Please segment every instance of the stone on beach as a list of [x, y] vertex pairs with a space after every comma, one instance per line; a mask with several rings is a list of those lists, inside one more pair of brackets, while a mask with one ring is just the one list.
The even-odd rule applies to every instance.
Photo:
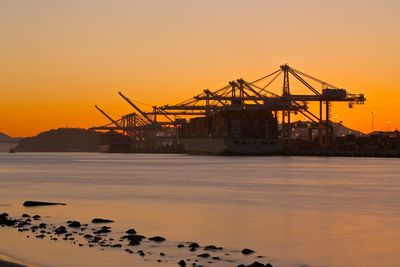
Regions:
[[111, 232], [110, 228], [111, 229], [110, 227], [104, 226], [102, 228], [93, 232], [93, 233], [98, 234], [109, 233]]
[[[51, 234], [56, 234], [61, 239], [68, 241], [72, 244], [75, 244], [81, 247], [85, 245], [78, 242], [82, 239], [73, 237], [73, 234], [78, 234], [85, 238], [87, 242], [86, 246], [91, 247], [102, 247], [101, 250], [107, 247], [114, 248], [121, 248], [127, 245], [132, 246], [140, 245], [146, 237], [142, 235], [136, 234], [136, 230], [132, 229], [125, 231], [126, 235], [120, 237], [120, 242], [113, 243], [114, 238], [105, 235], [111, 231], [111, 227], [107, 226], [103, 226], [96, 229], [92, 229], [93, 235], [80, 231], [82, 224], [78, 221], [68, 221], [66, 226], [62, 225], [58, 227], [54, 225], [32, 221], [31, 225], [29, 215], [14, 219], [9, 217], [8, 213], [2, 213], [0, 216], [0, 226], [11, 226], [15, 228], [20, 232], [32, 230], [35, 234], [33, 236], [39, 239], [49, 238], [54, 241], [59, 240]], [[192, 254], [190, 255], [198, 258], [187, 258], [178, 262], [178, 266], [187, 266], [189, 261], [193, 267], [200, 266], [195, 262], [203, 261], [211, 264], [221, 260], [231, 262], [235, 261], [228, 258], [224, 259], [206, 252], [201, 254]], [[224, 248], [212, 245], [201, 246], [195, 242], [187, 243], [178, 243], [178, 248], [187, 247], [193, 252], [202, 247], [205, 251], [210, 251], [219, 252]], [[248, 265], [240, 264], [239, 267], [273, 267], [270, 263], [264, 264], [256, 261]], [[156, 235], [146, 239], [157, 243], [166, 241], [166, 238]], [[113, 222], [112, 220], [96, 218], [91, 221], [95, 223], [102, 223]], [[154, 252], [140, 250], [136, 253], [144, 258], [147, 254], [151, 256]], [[244, 255], [248, 255], [254, 253], [252, 249], [245, 248], [240, 252]], [[31, 218], [37, 220], [41, 219], [40, 215], [36, 215]], [[160, 257], [164, 257], [166, 253], [158, 251]], [[135, 253], [129, 249], [123, 249], [130, 254]], [[70, 232], [66, 228], [67, 227], [77, 228]], [[160, 250], [162, 245], [149, 245], [154, 248], [160, 246]], [[153, 260], [158, 262], [162, 262], [161, 258]], [[129, 241], [128, 244], [121, 243], [125, 240]], [[145, 246], [151, 244], [147, 241], [145, 241]], [[224, 254], [229, 256], [229, 253]], [[261, 256], [256, 257], [261, 259]], [[198, 259], [203, 258], [204, 260]]]
[[61, 234], [67, 233], [67, 231], [65, 227], [63, 226], [59, 226], [61, 227], [56, 228], [54, 232], [55, 232], [55, 233], [60, 235]]
[[189, 247], [192, 248], [196, 248], [194, 249], [199, 248], [199, 244], [195, 242], [191, 243], [187, 246]]
[[209, 258], [211, 255], [208, 253], [205, 253], [197, 255], [197, 257], [205, 258]]
[[205, 250], [215, 251], [218, 250], [223, 250], [223, 248], [221, 247], [217, 247], [214, 245], [207, 245], [209, 246], [205, 246], [204, 249]]
[[73, 228], [77, 228], [81, 227], [81, 223], [78, 221], [73, 221], [69, 223], [68, 226]]
[[59, 205], [67, 205], [64, 203], [49, 202], [35, 201], [25, 201], [23, 204], [23, 206], [28, 207], [42, 206]]
[[242, 254], [247, 255], [254, 253], [254, 251], [250, 249], [246, 248], [242, 250]]
[[186, 266], [186, 262], [184, 260], [180, 260], [178, 263], [178, 265], [182, 267]]
[[251, 264], [247, 265], [241, 264], [236, 267], [273, 267], [270, 263], [264, 264], [263, 264], [259, 262], [256, 261]]
[[90, 222], [95, 223], [111, 223], [115, 221], [107, 219], [99, 218], [95, 218]]
[[129, 234], [136, 234], [137, 233], [135, 229], [134, 230], [133, 228], [128, 230], [124, 233]]
[[156, 242], [162, 242], [166, 240], [164, 237], [159, 236], [156, 236], [148, 238], [150, 240]]
[[145, 239], [145, 237], [141, 235], [126, 235], [121, 238], [123, 239], [127, 239], [129, 241], [129, 245], [133, 246], [138, 245], [140, 244], [143, 239]]

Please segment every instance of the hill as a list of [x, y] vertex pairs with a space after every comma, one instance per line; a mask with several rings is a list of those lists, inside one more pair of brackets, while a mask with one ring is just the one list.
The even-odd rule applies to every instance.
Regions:
[[58, 129], [54, 129], [40, 133], [36, 136], [21, 139], [19, 143], [14, 150], [16, 152], [93, 152], [98, 151], [98, 135], [95, 131], [77, 128], [60, 128]]
[[[365, 135], [365, 134], [357, 130], [355, 130], [345, 126], [345, 125], [338, 123], [333, 123], [333, 124], [335, 131], [336, 136], [343, 136], [351, 134], [352, 135], [361, 136]], [[304, 131], [305, 128], [298, 128], [292, 131], [293, 135], [291, 136], [296, 136], [296, 134], [300, 135], [301, 136]], [[303, 121], [295, 121], [297, 122], [292, 122], [293, 125], [298, 124], [308, 125], [306, 124], [309, 122]], [[280, 124], [279, 126], [280, 130], [282, 126]]]
[[11, 137], [8, 135], [4, 133], [1, 133], [0, 131], [0, 143], [11, 143], [20, 141], [16, 138]]

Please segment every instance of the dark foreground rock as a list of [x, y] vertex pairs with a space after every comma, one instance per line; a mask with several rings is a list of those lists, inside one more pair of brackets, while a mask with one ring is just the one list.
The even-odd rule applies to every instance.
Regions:
[[73, 221], [69, 223], [68, 226], [73, 228], [77, 228], [81, 227], [81, 223], [78, 221]]
[[23, 204], [23, 206], [28, 207], [43, 206], [60, 205], [67, 205], [64, 203], [49, 202], [35, 201], [25, 201]]
[[250, 249], [246, 248], [242, 250], [242, 254], [247, 255], [254, 253], [254, 251]]
[[129, 241], [129, 245], [131, 246], [135, 246], [140, 244], [143, 239], [145, 239], [145, 236], [140, 235], [136, 235], [137, 234], [133, 235], [126, 235], [120, 238], [125, 239], [127, 239]]
[[135, 229], [134, 230], [133, 228], [128, 230], [124, 233], [129, 234], [136, 234], [137, 233]]
[[256, 261], [252, 263], [253, 264], [247, 265], [241, 264], [236, 267], [273, 267], [270, 263], [264, 264], [263, 264], [259, 262]]
[[26, 265], [23, 265], [7, 261], [0, 259], [0, 266], [5, 267], [26, 267]]
[[[108, 235], [111, 231], [111, 226], [103, 226], [94, 228], [81, 226], [89, 226], [86, 224], [82, 224], [78, 221], [68, 220], [65, 225], [57, 226], [53, 224], [37, 221], [41, 219], [40, 215], [31, 216], [23, 213], [22, 217], [14, 218], [10, 217], [7, 213], [0, 213], [0, 227], [9, 226], [14, 228], [21, 232], [29, 231], [33, 233], [25, 237], [33, 237], [39, 239], [48, 239], [53, 241], [64, 240], [80, 247], [86, 246], [89, 247], [99, 247], [102, 251], [107, 247], [115, 249], [120, 249], [131, 254], [136, 254], [144, 258], [145, 261], [151, 260], [151, 255], [155, 252], [138, 250], [137, 253], [125, 246], [139, 246], [137, 245], [149, 246], [152, 248], [164, 248], [163, 244], [154, 245], [151, 241], [156, 242], [163, 242], [167, 239], [159, 235], [147, 238], [145, 236], [137, 234], [134, 229], [125, 230], [125, 235], [121, 236], [118, 241], [112, 236]], [[184, 243], [178, 243], [177, 248], [187, 247], [192, 252], [203, 248], [203, 251], [198, 254], [190, 253], [187, 258], [181, 259], [174, 258], [179, 266], [190, 266], [194, 267], [205, 266], [202, 262], [213, 263], [219, 261], [236, 262], [237, 260], [227, 258], [232, 253], [241, 253], [244, 255], [254, 254], [253, 250], [246, 248], [241, 251], [234, 250], [229, 253], [229, 249], [223, 255], [211, 255], [210, 253], [222, 253], [224, 248], [214, 245], [201, 246], [195, 242]], [[248, 265], [242, 264], [236, 266], [238, 267], [272, 267], [271, 263], [262, 263], [255, 261]], [[164, 259], [159, 258], [154, 260], [161, 262], [173, 259], [170, 255], [168, 258], [164, 252], [159, 252], [160, 257], [164, 257]], [[107, 219], [96, 218], [91, 221], [97, 223], [107, 223], [114, 221]], [[246, 256], [246, 261], [255, 260], [255, 256]], [[257, 260], [264, 257], [257, 255]], [[166, 242], [168, 247], [171, 245]], [[147, 254], [150, 258], [146, 259]], [[201, 262], [200, 266], [197, 262]]]
[[160, 236], [156, 236], [148, 238], [150, 240], [156, 242], [162, 242], [166, 240], [166, 239]]
[[178, 263], [178, 265], [182, 267], [186, 266], [186, 262], [184, 260], [180, 260]]
[[107, 219], [99, 218], [95, 218], [90, 222], [95, 223], [111, 223], [115, 221]]

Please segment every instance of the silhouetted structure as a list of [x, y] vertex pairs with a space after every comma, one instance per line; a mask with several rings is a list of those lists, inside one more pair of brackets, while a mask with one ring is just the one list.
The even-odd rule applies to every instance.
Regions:
[[[114, 120], [103, 111], [98, 109], [112, 122], [108, 125], [92, 128], [98, 130], [118, 131], [132, 139], [130, 152], [141, 151], [158, 152], [167, 146], [179, 149], [170, 152], [181, 152], [183, 147], [188, 153], [231, 154], [273, 154], [298, 150], [294, 146], [292, 133], [294, 129], [292, 118], [294, 114], [300, 114], [309, 120], [307, 126], [310, 131], [317, 130], [317, 145], [319, 150], [329, 150], [335, 142], [334, 128], [331, 119], [331, 102], [347, 102], [350, 108], [355, 104], [363, 104], [365, 100], [364, 94], [350, 94], [345, 90], [283, 64], [278, 70], [251, 82], [240, 79], [230, 82], [222, 88], [216, 91], [204, 90], [201, 94], [175, 105], [154, 106], [152, 111], [146, 112], [142, 110], [132, 101], [120, 92], [119, 94], [135, 109], [135, 113], [124, 116], [118, 120]], [[274, 93], [269, 88], [277, 82], [281, 76], [281, 94]], [[301, 86], [311, 92], [308, 94], [294, 94], [292, 88]], [[310, 111], [308, 102], [316, 102], [319, 106], [319, 113], [315, 114]], [[281, 125], [280, 130], [278, 126], [279, 120]], [[316, 142], [314, 137], [311, 142]]]

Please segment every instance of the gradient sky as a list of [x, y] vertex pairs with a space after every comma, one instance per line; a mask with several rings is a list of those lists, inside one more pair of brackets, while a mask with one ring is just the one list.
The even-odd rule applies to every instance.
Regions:
[[15, 136], [29, 136], [50, 128], [66, 127], [87, 127], [104, 124], [106, 120], [92, 107], [96, 103], [115, 117], [133, 111], [116, 93], [121, 90], [134, 100], [157, 105], [179, 102], [196, 94], [206, 88], [217, 89], [225, 85], [227, 81], [241, 77], [251, 80], [273, 71], [285, 63], [355, 93], [366, 93], [367, 103], [349, 110], [346, 104], [334, 104], [332, 113], [346, 125], [367, 132], [371, 131], [371, 110], [376, 110], [375, 129], [385, 130], [389, 120], [391, 129], [400, 128], [399, 104], [400, 98], [399, 84], [400, 38], [400, 0], [338, 0], [334, 1], [314, 0], [150, 0], [136, 1], [72, 0], [68, 1], [48, 0], [0, 0], [0, 131]]

